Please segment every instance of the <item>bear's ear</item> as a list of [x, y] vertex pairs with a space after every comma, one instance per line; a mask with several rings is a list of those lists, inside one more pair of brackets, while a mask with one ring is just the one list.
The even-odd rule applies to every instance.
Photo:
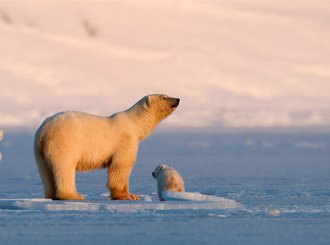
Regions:
[[144, 105], [146, 108], [150, 108], [151, 106], [151, 96], [146, 96], [144, 101]]

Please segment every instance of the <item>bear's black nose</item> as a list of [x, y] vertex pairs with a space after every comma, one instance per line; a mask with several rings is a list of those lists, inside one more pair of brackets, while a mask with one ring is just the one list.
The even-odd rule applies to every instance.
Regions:
[[152, 175], [155, 179], [155, 176], [154, 172], [152, 172]]
[[175, 98], [174, 101], [174, 102], [171, 107], [174, 108], [178, 107], [180, 100], [179, 98]]

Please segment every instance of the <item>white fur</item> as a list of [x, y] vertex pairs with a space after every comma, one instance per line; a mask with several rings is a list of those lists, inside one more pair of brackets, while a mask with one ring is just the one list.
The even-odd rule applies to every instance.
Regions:
[[134, 195], [129, 192], [129, 177], [134, 166], [138, 150], [139, 142], [147, 137], [156, 125], [167, 116], [173, 112], [179, 103], [179, 99], [167, 97], [166, 95], [150, 95], [143, 98], [127, 110], [113, 115], [109, 117], [102, 117], [80, 112], [65, 112], [59, 113], [45, 120], [36, 133], [35, 140], [35, 154], [40, 173], [45, 189], [45, 194], [47, 198], [67, 200], [80, 200], [84, 197], [76, 191], [75, 180], [76, 171], [86, 171], [104, 168], [108, 168], [108, 187], [111, 191], [111, 197], [114, 199], [139, 199], [138, 195]]
[[162, 195], [163, 190], [164, 191], [179, 192], [184, 192], [185, 188], [183, 179], [179, 173], [172, 167], [170, 167], [164, 164], [162, 164], [157, 167], [153, 173], [153, 178], [157, 179], [157, 183], [158, 195], [160, 200], [163, 201], [165, 200]]

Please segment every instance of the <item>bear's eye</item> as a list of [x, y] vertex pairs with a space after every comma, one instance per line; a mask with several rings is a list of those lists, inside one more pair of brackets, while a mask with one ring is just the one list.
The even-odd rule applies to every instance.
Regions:
[[163, 96], [163, 100], [167, 100], [167, 96]]

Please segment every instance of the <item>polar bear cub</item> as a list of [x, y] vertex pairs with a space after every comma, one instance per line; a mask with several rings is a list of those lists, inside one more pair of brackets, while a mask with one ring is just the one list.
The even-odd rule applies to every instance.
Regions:
[[165, 201], [165, 200], [162, 195], [162, 192], [165, 191], [180, 192], [184, 192], [185, 188], [183, 179], [179, 173], [172, 167], [168, 166], [164, 164], [160, 164], [162, 165], [157, 166], [154, 172], [152, 172], [153, 177], [158, 180], [157, 181], [158, 193], [159, 198], [161, 201]]

